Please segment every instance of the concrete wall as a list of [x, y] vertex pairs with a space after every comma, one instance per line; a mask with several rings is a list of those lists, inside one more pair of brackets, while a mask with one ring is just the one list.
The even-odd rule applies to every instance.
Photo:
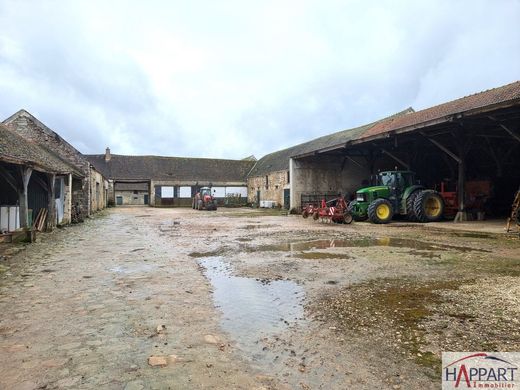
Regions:
[[[259, 200], [266, 201], [275, 201], [278, 205], [283, 206], [284, 202], [284, 188], [288, 188], [289, 171], [284, 170], [272, 172], [267, 175], [252, 177], [248, 178], [248, 202], [256, 204]], [[260, 199], [257, 199], [257, 191], [260, 191]]]
[[364, 159], [360, 158], [353, 158], [358, 164], [349, 160], [343, 161], [343, 158], [324, 156], [317, 156], [312, 158], [302, 159], [290, 159], [290, 175], [291, 179], [290, 186], [290, 202], [291, 208], [299, 209], [301, 201], [301, 195], [305, 194], [335, 192], [350, 196], [359, 188], [363, 185], [363, 180], [370, 179], [370, 171]]

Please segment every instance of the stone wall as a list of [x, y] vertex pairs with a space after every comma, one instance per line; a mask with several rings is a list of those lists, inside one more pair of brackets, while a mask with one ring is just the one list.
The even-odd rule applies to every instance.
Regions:
[[106, 190], [108, 189], [105, 183], [104, 177], [98, 172], [92, 168], [90, 170], [90, 207], [91, 213], [104, 209], [106, 206], [107, 199]]
[[55, 153], [61, 158], [73, 165], [77, 170], [83, 174], [85, 178], [84, 182], [80, 187], [77, 183], [73, 186], [72, 199], [72, 203], [77, 209], [81, 210], [81, 220], [90, 214], [90, 195], [89, 186], [90, 164], [82, 154], [55, 132], [50, 129], [29, 113], [22, 109], [4, 122], [11, 129], [25, 138], [30, 140], [40, 145], [44, 145]]
[[[257, 204], [259, 200], [266, 201], [275, 201], [279, 206], [283, 206], [284, 202], [284, 188], [288, 188], [289, 180], [289, 171], [284, 170], [272, 172], [267, 175], [252, 177], [248, 178], [248, 201], [251, 203]], [[258, 199], [258, 191], [260, 191], [260, 199]]]

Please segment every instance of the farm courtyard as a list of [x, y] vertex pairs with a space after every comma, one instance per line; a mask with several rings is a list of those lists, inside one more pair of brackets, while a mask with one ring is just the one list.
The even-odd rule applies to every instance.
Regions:
[[439, 389], [441, 351], [520, 351], [520, 240], [497, 229], [497, 233], [472, 231], [448, 222], [428, 225], [394, 222], [385, 226], [356, 222], [350, 225], [329, 225], [296, 216], [282, 216], [279, 212], [245, 209], [220, 209], [214, 212], [138, 207], [107, 209], [82, 224], [69, 226], [41, 236], [36, 244], [11, 248], [0, 262], [0, 389], [153, 389], [204, 388], [283, 389]]

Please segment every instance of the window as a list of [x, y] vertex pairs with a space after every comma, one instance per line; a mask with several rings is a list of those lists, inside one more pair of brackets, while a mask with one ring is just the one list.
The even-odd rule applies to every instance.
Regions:
[[139, 193], [137, 192], [139, 191], [135, 190], [134, 189], [133, 194], [137, 195]]
[[290, 183], [290, 171], [287, 171], [287, 183]]
[[265, 189], [267, 190], [269, 187], [268, 179], [268, 175], [266, 175], [265, 178]]

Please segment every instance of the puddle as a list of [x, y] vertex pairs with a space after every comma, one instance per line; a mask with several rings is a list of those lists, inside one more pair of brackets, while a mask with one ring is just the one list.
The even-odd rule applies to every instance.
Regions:
[[342, 254], [326, 252], [303, 252], [293, 255], [293, 257], [304, 259], [318, 260], [321, 259], [349, 259], [354, 258], [351, 256], [346, 254]]
[[281, 225], [270, 224], [258, 225], [254, 225], [250, 224], [252, 225], [247, 225], [239, 227], [239, 229], [251, 230], [252, 229], [271, 228], [278, 227]]
[[282, 280], [258, 280], [244, 277], [234, 276], [231, 265], [225, 262], [221, 256], [201, 258], [198, 263], [205, 269], [204, 274], [213, 286], [213, 297], [215, 306], [222, 311], [221, 327], [235, 339], [239, 348], [246, 350], [253, 360], [260, 360], [266, 357], [259, 342], [263, 338], [279, 334], [289, 327], [302, 322], [304, 314], [302, 302], [304, 298], [304, 288], [292, 281]]
[[303, 251], [307, 250], [350, 247], [395, 247], [429, 251], [436, 250], [456, 250], [464, 252], [472, 251], [485, 252], [491, 251], [467, 247], [455, 246], [446, 244], [430, 243], [410, 239], [398, 238], [386, 238], [339, 239], [326, 239], [301, 242], [288, 242], [273, 244], [261, 245], [253, 247], [247, 247], [246, 250], [250, 252], [265, 251]]

